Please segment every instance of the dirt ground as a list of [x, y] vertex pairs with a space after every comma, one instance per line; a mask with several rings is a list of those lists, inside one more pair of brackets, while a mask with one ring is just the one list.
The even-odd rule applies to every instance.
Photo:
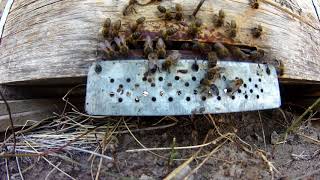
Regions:
[[[192, 179], [311, 179], [320, 179], [320, 147], [319, 143], [320, 133], [318, 126], [319, 120], [308, 121], [294, 134], [290, 134], [285, 143], [274, 145], [278, 140], [281, 134], [296, 116], [280, 110], [272, 110], [260, 112], [240, 113], [225, 115], [215, 115], [210, 119], [206, 116], [184, 117], [178, 117], [172, 120], [168, 119], [158, 122], [160, 117], [129, 119], [127, 123], [134, 122], [137, 128], [132, 132], [133, 136], [128, 132], [117, 134], [107, 148], [104, 154], [114, 158], [114, 160], [102, 160], [98, 179], [162, 179], [197, 152], [199, 148], [192, 149], [192, 145], [200, 145], [218, 138], [224, 133], [235, 133], [239, 138], [226, 138], [224, 145], [222, 142], [212, 143], [204, 147], [198, 155], [198, 158], [185, 167], [175, 179], [182, 179], [201, 163], [205, 157], [209, 157], [199, 169], [187, 178]], [[46, 157], [48, 161], [38, 157], [29, 157], [19, 158], [19, 163], [24, 179], [72, 179], [64, 174], [65, 173], [76, 179], [95, 179], [101, 158], [97, 157], [92, 161], [88, 160], [90, 155], [73, 151], [63, 151]], [[7, 160], [2, 159], [0, 165], [0, 179], [6, 179], [9, 171], [9, 179], [20, 179], [15, 157]], [[127, 150], [139, 149], [143, 148], [135, 139], [148, 148], [169, 147], [188, 147], [181, 150], [164, 150], [136, 152], [127, 152]], [[73, 161], [61, 158], [56, 154], [64, 154]], [[49, 161], [63, 171], [62, 173], [47, 162]], [[176, 122], [171, 127], [164, 127], [172, 122]], [[207, 155], [216, 148], [217, 149], [211, 156]], [[215, 128], [211, 120], [216, 123], [217, 128]]]

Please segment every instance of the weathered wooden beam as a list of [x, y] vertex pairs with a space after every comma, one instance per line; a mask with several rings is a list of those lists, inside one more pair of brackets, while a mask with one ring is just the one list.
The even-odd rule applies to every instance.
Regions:
[[[61, 100], [53, 99], [32, 99], [28, 100], [12, 100], [8, 101], [8, 105], [10, 106], [12, 117], [15, 128], [20, 128], [24, 126], [29, 126], [43, 119], [53, 116], [53, 112], [60, 113], [64, 107], [62, 102]], [[4, 101], [0, 101], [0, 132], [2, 132], [10, 128], [10, 121], [8, 113], [6, 109]]]
[[[55, 84], [68, 83], [70, 79], [84, 77], [90, 64], [97, 60], [96, 53], [98, 38], [98, 33], [104, 19], [108, 17], [114, 20], [121, 19], [125, 28], [129, 22], [141, 16], [146, 16], [145, 31], [157, 32], [167, 26], [178, 26], [174, 23], [165, 23], [159, 19], [156, 7], [160, 3], [155, 3], [142, 7], [136, 7], [137, 14], [126, 16], [121, 15], [128, 0], [103, 0], [99, 1], [93, 0], [70, 0], [66, 1], [58, 0], [15, 0], [5, 26], [3, 37], [0, 47], [0, 83], [12, 83], [17, 84], [21, 83], [42, 84], [50, 83]], [[284, 73], [281, 79], [287, 82], [304, 81], [315, 83], [320, 83], [320, 25], [312, 1], [290, 0], [260, 0], [260, 8], [256, 10], [251, 8], [248, 4], [248, 0], [206, 0], [197, 15], [204, 22], [205, 27], [199, 39], [205, 41], [219, 41], [227, 43], [254, 46], [264, 49], [267, 53], [266, 58], [271, 61], [275, 59], [280, 60], [284, 65]], [[238, 36], [233, 41], [225, 37], [225, 28], [212, 29], [212, 15], [220, 10], [224, 9], [227, 14], [226, 18], [228, 22], [233, 19], [238, 23]], [[181, 3], [185, 14], [191, 14], [199, 1], [184, 0], [162, 1], [163, 6], [172, 6], [176, 3]], [[250, 34], [250, 29], [259, 24], [264, 27], [264, 33], [261, 38], [253, 39]], [[187, 29], [181, 25], [181, 30]]]

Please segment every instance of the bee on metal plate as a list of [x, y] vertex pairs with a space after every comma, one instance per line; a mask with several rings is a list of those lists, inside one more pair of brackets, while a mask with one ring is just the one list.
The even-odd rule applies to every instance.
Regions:
[[242, 85], [244, 83], [242, 79], [234, 79], [236, 80], [232, 80], [228, 82], [227, 86], [226, 90], [227, 88], [227, 94], [231, 95], [235, 94], [233, 93], [239, 90], [239, 89]]
[[216, 53], [212, 51], [211, 50], [208, 54], [208, 69], [215, 67], [217, 64], [218, 58]]
[[156, 53], [152, 52], [148, 54], [148, 72], [146, 73], [150, 74], [154, 74], [158, 69], [159, 71], [159, 66], [158, 57]]
[[221, 67], [217, 67], [218, 66], [208, 69], [206, 76], [206, 80], [207, 79], [211, 81], [214, 82], [221, 77], [221, 73], [225, 72], [225, 68]]
[[215, 26], [216, 27], [220, 27], [224, 25], [225, 17], [225, 13], [222, 9], [220, 10], [218, 16], [216, 13], [213, 17], [213, 22]]
[[162, 65], [162, 69], [170, 73], [170, 68], [175, 65], [176, 65], [180, 58], [181, 58], [181, 53], [180, 55], [179, 51], [173, 51], [172, 54], [171, 54], [167, 57]]

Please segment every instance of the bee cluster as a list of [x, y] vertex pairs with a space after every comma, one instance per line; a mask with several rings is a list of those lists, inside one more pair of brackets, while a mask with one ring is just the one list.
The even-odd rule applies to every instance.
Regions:
[[[153, 82], [152, 76], [158, 71], [164, 71], [171, 73], [171, 68], [176, 65], [179, 60], [182, 56], [178, 50], [167, 51], [168, 45], [172, 45], [173, 41], [170, 41], [170, 37], [182, 32], [175, 27], [170, 26], [160, 30], [155, 37], [143, 29], [146, 18], [141, 16], [134, 22], [127, 25], [127, 32], [121, 31], [122, 25], [120, 19], [112, 23], [110, 17], [103, 22], [102, 34], [105, 40], [99, 44], [100, 48], [104, 53], [107, 59], [111, 59], [127, 57], [130, 55], [130, 47], [134, 48], [139, 47], [142, 49], [144, 58], [148, 59], [148, 70], [144, 74], [149, 83]], [[166, 22], [171, 21], [179, 25], [183, 24], [187, 27], [185, 33], [189, 39], [186, 39], [187, 42], [181, 45], [179, 49], [195, 51], [199, 52], [208, 62], [207, 73], [200, 83], [200, 87], [202, 87], [202, 92], [208, 95], [217, 95], [218, 91], [214, 83], [217, 79], [222, 78], [220, 74], [224, 72], [224, 68], [219, 67], [217, 64], [218, 59], [224, 59], [228, 57], [232, 57], [241, 60], [249, 59], [256, 60], [264, 56], [264, 52], [261, 48], [249, 53], [245, 52], [240, 48], [236, 46], [223, 44], [219, 42], [211, 43], [201, 42], [197, 40], [198, 35], [200, 34], [203, 28], [203, 24], [202, 20], [193, 16], [186, 16], [183, 12], [183, 8], [181, 4], [176, 4], [170, 8], [158, 4], [156, 11], [160, 18]], [[212, 23], [214, 28], [225, 28], [225, 36], [233, 40], [237, 35], [237, 24], [235, 20], [231, 20], [230, 22], [226, 22], [226, 15], [225, 11], [221, 9], [218, 13], [212, 16]], [[135, 6], [144, 6], [153, 3], [159, 2], [159, 0], [151, 0], [145, 4], [141, 4], [136, 0], [129, 0], [128, 4], [123, 11], [123, 15], [126, 16], [136, 12]], [[242, 79], [238, 78], [230, 81], [230, 88], [227, 88], [228, 93], [233, 94], [243, 83]], [[251, 34], [253, 38], [259, 38], [263, 33], [263, 27], [259, 25], [251, 30]], [[250, 6], [255, 9], [259, 8], [258, 0], [250, 0]], [[161, 65], [158, 59], [165, 59]]]

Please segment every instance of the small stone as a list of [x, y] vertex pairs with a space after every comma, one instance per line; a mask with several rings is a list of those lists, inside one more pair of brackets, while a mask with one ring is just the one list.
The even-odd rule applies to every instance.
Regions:
[[[189, 165], [187, 166], [186, 166], [177, 173], [175, 177], [173, 177], [173, 180], [180, 180], [185, 179], [188, 174], [192, 171], [191, 167]], [[188, 177], [187, 180], [193, 180], [194, 178], [194, 176], [192, 175]]]
[[167, 140], [168, 136], [167, 133], [163, 133], [162, 135], [162, 139]]
[[80, 171], [80, 168], [78, 166], [74, 166], [74, 170], [76, 171]]
[[108, 163], [107, 165], [107, 169], [108, 167], [109, 169], [113, 167], [113, 163]]
[[156, 163], [157, 165], [163, 167], [165, 165], [165, 161], [163, 159], [159, 159]]

